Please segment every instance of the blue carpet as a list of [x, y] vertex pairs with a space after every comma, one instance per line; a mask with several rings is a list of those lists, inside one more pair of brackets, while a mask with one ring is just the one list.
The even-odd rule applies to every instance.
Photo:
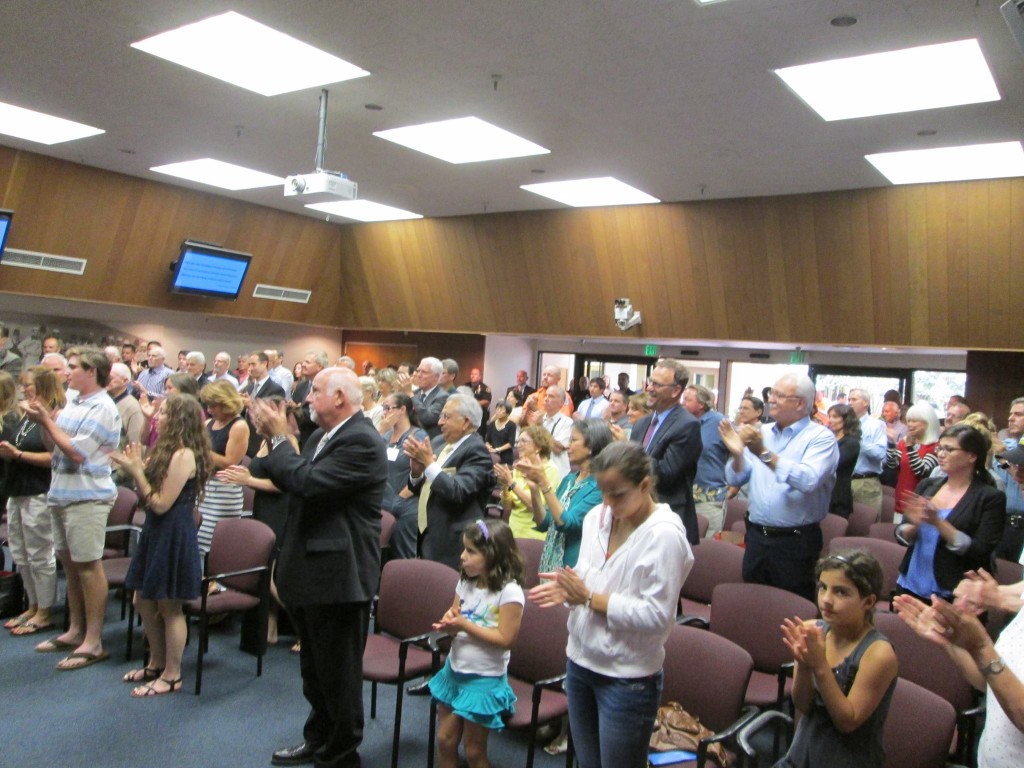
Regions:
[[[34, 653], [34, 645], [52, 633], [18, 638], [0, 634], [0, 695], [4, 704], [0, 725], [0, 768], [18, 766], [189, 767], [246, 768], [269, 765], [273, 750], [299, 742], [308, 707], [302, 696], [297, 656], [289, 653], [290, 637], [267, 651], [262, 678], [255, 677], [256, 659], [238, 650], [238, 622], [229, 623], [212, 631], [209, 654], [204, 659], [203, 695], [193, 696], [197, 641], [195, 635], [185, 650], [183, 692], [139, 701], [129, 696], [130, 686], [120, 681], [124, 672], [140, 665], [141, 643], [137, 638], [133, 662], [125, 662], [125, 626], [112, 599], [103, 636], [110, 660], [80, 671], [60, 672], [54, 667], [63, 655]], [[369, 719], [369, 684], [363, 685], [366, 726], [361, 754], [364, 767], [390, 766], [395, 687], [382, 685], [378, 690], [378, 718]], [[400, 763], [403, 768], [425, 767], [429, 698], [405, 696]], [[494, 768], [516, 768], [526, 765], [526, 733], [502, 732], [491, 736], [488, 753]], [[553, 758], [538, 747], [535, 764], [540, 768], [565, 765], [564, 756]]]

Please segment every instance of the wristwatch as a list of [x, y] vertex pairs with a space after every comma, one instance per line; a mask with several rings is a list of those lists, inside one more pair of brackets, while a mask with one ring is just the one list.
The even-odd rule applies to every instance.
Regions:
[[771, 450], [766, 449], [759, 454], [758, 457], [763, 463], [767, 464], [771, 461], [773, 454]]
[[980, 668], [980, 670], [984, 677], [988, 677], [1000, 674], [1005, 669], [1005, 665], [1003, 661], [1000, 657], [997, 657]]
[[288, 439], [286, 435], [280, 434], [282, 435], [277, 435], [271, 438], [270, 443], [270, 450], [274, 450]]

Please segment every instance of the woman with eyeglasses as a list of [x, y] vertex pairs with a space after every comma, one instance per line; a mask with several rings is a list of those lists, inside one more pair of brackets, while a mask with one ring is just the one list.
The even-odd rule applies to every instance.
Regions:
[[[494, 469], [497, 481], [502, 490], [500, 499], [514, 537], [544, 540], [547, 534], [537, 528], [534, 518], [531, 486], [521, 467], [511, 468], [502, 464], [496, 464]], [[522, 429], [516, 443], [519, 453], [519, 462], [525, 462], [539, 467], [544, 483], [535, 484], [538, 494], [542, 494], [549, 488], [557, 488], [562, 477], [557, 468], [551, 460], [553, 441], [549, 432], [539, 424]]]
[[928, 477], [937, 464], [935, 450], [940, 431], [938, 417], [934, 409], [927, 402], [921, 402], [908, 409], [906, 418], [907, 432], [904, 438], [900, 440], [896, 447], [888, 449], [886, 465], [891, 468], [898, 470], [896, 491], [895, 512], [903, 513], [904, 498], [907, 493], [912, 492], [921, 480]]
[[390, 542], [391, 558], [411, 559], [416, 557], [418, 504], [417, 498], [408, 487], [410, 460], [403, 450], [406, 439], [411, 436], [420, 441], [425, 440], [428, 435], [421, 428], [410, 397], [399, 391], [386, 396], [381, 406], [381, 422], [379, 428], [386, 443], [389, 470], [382, 508], [391, 512], [397, 518]]
[[896, 539], [909, 547], [901, 565], [897, 584], [900, 591], [927, 601], [935, 594], [950, 601], [957, 585], [967, 571], [983, 568], [992, 570], [994, 551], [1000, 540], [1005, 520], [1006, 496], [997, 489], [985, 465], [990, 446], [990, 440], [972, 426], [957, 424], [943, 431], [935, 451], [939, 466], [946, 476], [924, 479], [915, 491], [903, 494], [903, 523], [896, 528]]

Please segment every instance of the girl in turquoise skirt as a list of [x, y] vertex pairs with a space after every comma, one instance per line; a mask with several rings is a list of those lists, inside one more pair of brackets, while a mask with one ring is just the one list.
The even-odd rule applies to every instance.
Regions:
[[508, 525], [499, 520], [479, 520], [467, 526], [463, 533], [463, 551], [461, 555], [461, 576], [452, 606], [434, 626], [435, 630], [446, 632], [454, 638], [451, 651], [442, 670], [431, 679], [430, 690], [437, 703], [439, 720], [437, 736], [440, 768], [458, 768], [458, 745], [463, 741], [466, 760], [470, 768], [487, 768], [487, 742], [489, 731], [503, 728], [505, 718], [513, 714], [516, 698], [508, 683], [506, 672], [512, 646], [518, 633], [525, 601], [522, 585], [523, 562]]

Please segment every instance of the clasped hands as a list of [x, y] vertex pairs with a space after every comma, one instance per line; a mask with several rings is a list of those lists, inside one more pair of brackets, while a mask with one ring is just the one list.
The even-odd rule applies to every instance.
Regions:
[[817, 620], [801, 620], [798, 616], [791, 619], [784, 619], [781, 628], [785, 645], [789, 648], [796, 662], [813, 670], [821, 669], [823, 664], [827, 667], [825, 651], [825, 638], [823, 628]]
[[441, 618], [439, 621], [432, 624], [432, 629], [436, 631], [443, 632], [450, 636], [454, 636], [465, 627], [466, 619], [462, 615], [459, 610], [454, 607], [450, 607]]
[[549, 607], [559, 604], [582, 605], [586, 603], [590, 593], [582, 578], [570, 567], [565, 567], [553, 572], [539, 573], [542, 583], [532, 588], [527, 595], [530, 601], [542, 607]]
[[110, 459], [112, 463], [133, 477], [137, 477], [144, 473], [145, 462], [144, 461], [144, 447], [139, 443], [130, 443], [125, 446], [123, 452], [119, 451], [114, 451], [110, 453]]
[[411, 467], [411, 474], [418, 477], [423, 474], [424, 469], [435, 461], [435, 459], [430, 442], [429, 437], [425, 437], [422, 441], [416, 439], [413, 435], [409, 435], [403, 443], [403, 453], [410, 459]]
[[743, 454], [744, 448], [749, 448], [756, 456], [764, 451], [762, 434], [760, 428], [756, 426], [745, 424], [738, 427], [724, 418], [719, 424], [719, 433], [726, 447], [733, 456], [737, 458]]

